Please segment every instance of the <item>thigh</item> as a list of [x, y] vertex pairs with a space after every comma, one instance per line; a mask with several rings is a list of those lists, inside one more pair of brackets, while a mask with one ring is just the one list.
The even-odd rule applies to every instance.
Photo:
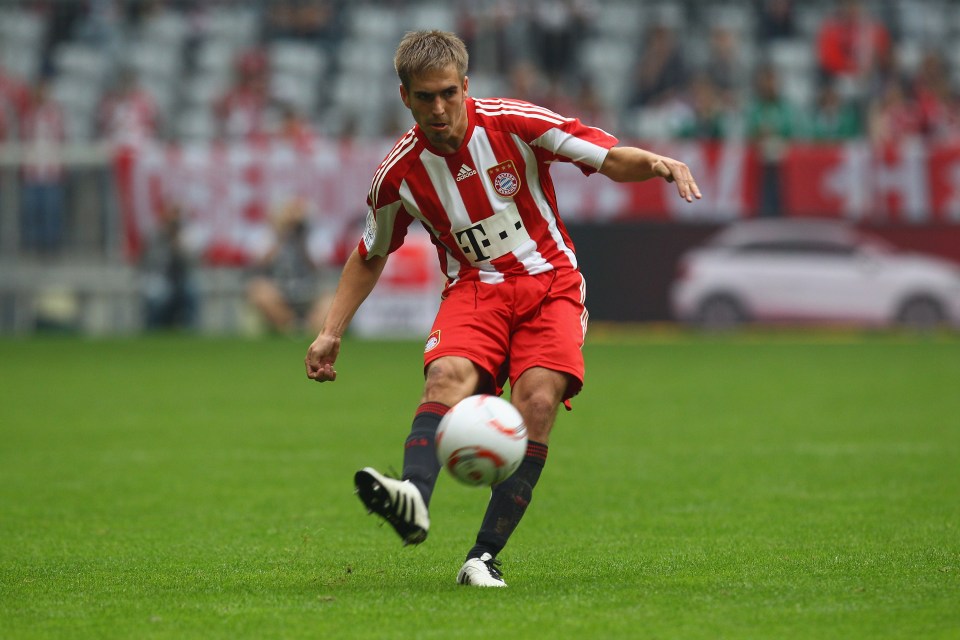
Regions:
[[481, 285], [474, 283], [462, 283], [453, 288], [442, 302], [424, 349], [424, 363], [425, 369], [438, 359], [451, 356], [467, 359], [481, 372], [478, 391], [500, 394], [505, 378], [504, 364], [506, 360], [510, 342], [510, 312], [503, 300], [499, 286]]
[[542, 300], [531, 316], [515, 328], [510, 354], [509, 377], [512, 385], [528, 370], [534, 367], [540, 367], [566, 374], [568, 382], [567, 388], [561, 400], [566, 400], [578, 393], [582, 387], [584, 374], [584, 363], [582, 351], [587, 324], [587, 312], [585, 306], [585, 285], [582, 275], [577, 271], [559, 272], [542, 294]]

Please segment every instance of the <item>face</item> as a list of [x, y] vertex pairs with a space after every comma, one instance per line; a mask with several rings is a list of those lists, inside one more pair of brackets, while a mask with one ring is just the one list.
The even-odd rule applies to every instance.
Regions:
[[401, 98], [432, 145], [442, 152], [446, 153], [455, 152], [460, 146], [467, 130], [467, 114], [465, 102], [469, 80], [464, 76], [462, 83], [453, 64], [441, 70], [429, 71], [411, 79], [408, 88], [401, 84], [400, 89]]

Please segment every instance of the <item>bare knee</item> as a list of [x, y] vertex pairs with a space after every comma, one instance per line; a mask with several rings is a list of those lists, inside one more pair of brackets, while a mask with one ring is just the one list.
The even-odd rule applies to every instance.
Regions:
[[479, 374], [474, 364], [465, 358], [451, 356], [440, 358], [432, 362], [427, 368], [422, 402], [438, 402], [451, 406], [460, 400], [472, 394], [476, 391], [479, 381]]
[[567, 386], [567, 379], [565, 375], [558, 372], [540, 369], [530, 371], [521, 376], [512, 390], [511, 399], [524, 418], [530, 439], [546, 444], [556, 418], [557, 412]]
[[555, 420], [560, 401], [546, 390], [538, 389], [520, 398], [511, 398], [524, 418], [530, 439], [539, 442], [546, 443]]

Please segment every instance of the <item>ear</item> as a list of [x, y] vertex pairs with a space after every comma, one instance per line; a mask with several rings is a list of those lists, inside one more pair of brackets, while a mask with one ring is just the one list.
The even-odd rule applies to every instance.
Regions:
[[463, 79], [463, 83], [462, 87], [463, 93], [465, 96], [469, 94], [468, 93], [469, 77], [465, 75]]
[[399, 88], [400, 96], [403, 103], [409, 110], [410, 107], [410, 102], [409, 95], [403, 83], [401, 81]]

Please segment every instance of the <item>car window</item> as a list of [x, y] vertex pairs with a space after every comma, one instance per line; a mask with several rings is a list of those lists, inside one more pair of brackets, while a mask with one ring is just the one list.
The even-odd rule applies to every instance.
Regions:
[[829, 241], [800, 239], [800, 240], [771, 240], [745, 243], [736, 249], [738, 253], [749, 255], [768, 255], [826, 257], [840, 257], [851, 256], [856, 252], [853, 245]]

